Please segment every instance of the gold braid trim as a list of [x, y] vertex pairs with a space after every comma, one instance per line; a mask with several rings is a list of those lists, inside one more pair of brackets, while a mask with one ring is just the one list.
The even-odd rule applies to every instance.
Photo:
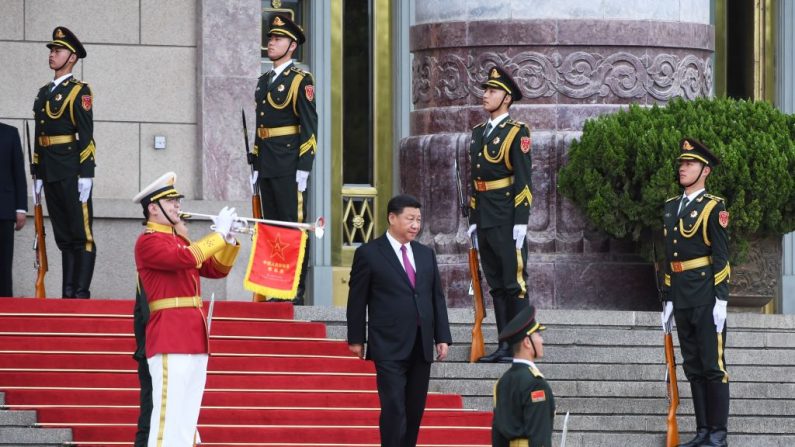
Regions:
[[241, 246], [237, 244], [233, 245], [228, 245], [218, 252], [214, 254], [212, 259], [214, 260], [216, 270], [224, 273], [228, 273], [234, 265]]
[[93, 140], [89, 143], [89, 144], [80, 154], [80, 163], [82, 163], [92, 156], [95, 155], [95, 146]]
[[48, 117], [52, 119], [59, 119], [63, 114], [67, 107], [70, 109], [71, 120], [74, 125], [74, 119], [71, 105], [81, 89], [83, 85], [79, 84], [71, 89], [64, 102], [61, 107], [57, 113], [53, 113], [51, 110], [49, 101], [46, 102], [45, 110]]
[[216, 253], [224, 249], [227, 245], [223, 237], [223, 236], [216, 232], [211, 233], [187, 247], [193, 255], [196, 261], [196, 268], [200, 268], [202, 264]]
[[528, 206], [532, 205], [532, 199], [533, 197], [528, 185], [527, 184], [521, 192], [515, 196], [515, 207], [519, 207], [526, 202]]
[[664, 274], [664, 285], [670, 287], [671, 285], [671, 276], [668, 274]]
[[310, 138], [300, 146], [299, 157], [304, 155], [306, 152], [310, 152], [315, 155], [316, 151], [317, 145], [316, 139], [313, 133]]
[[270, 92], [268, 93], [267, 98], [268, 103], [277, 110], [281, 110], [285, 108], [292, 102], [294, 111], [295, 113], [295, 102], [294, 97], [299, 87], [300, 83], [303, 78], [303, 75], [297, 73], [291, 84], [288, 94], [283, 103], [279, 104], [275, 103]]
[[693, 226], [691, 230], [685, 230], [684, 225], [683, 219], [680, 218], [679, 223], [680, 232], [682, 236], [686, 238], [690, 238], [694, 236], [698, 231], [698, 230], [703, 221], [704, 223], [704, 227], [703, 231], [705, 242], [708, 246], [711, 245], [707, 237], [707, 227], [705, 219], [710, 213], [712, 209], [716, 206], [717, 202], [715, 201], [709, 201], [699, 217]]
[[726, 280], [730, 278], [731, 271], [730, 267], [731, 266], [727, 263], [725, 267], [719, 272], [714, 275], [714, 284], [717, 285]]
[[508, 156], [506, 155], [510, 148], [510, 146], [520, 128], [515, 126], [514, 126], [509, 132], [505, 139], [502, 143], [500, 147], [499, 151], [496, 156], [492, 157], [486, 149], [485, 147], [483, 151], [484, 157], [488, 162], [498, 164], [504, 160], [506, 165], [511, 171], [513, 169]]

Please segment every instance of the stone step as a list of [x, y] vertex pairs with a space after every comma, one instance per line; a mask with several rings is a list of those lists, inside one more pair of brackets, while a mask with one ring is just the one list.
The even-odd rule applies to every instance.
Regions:
[[[668, 407], [668, 401], [664, 398], [630, 398], [610, 399], [586, 397], [556, 397], [555, 401], [559, 413], [571, 412], [581, 414], [620, 414], [630, 411], [634, 414], [654, 414], [667, 415]], [[742, 399], [734, 398], [730, 409], [731, 415], [746, 416], [791, 416], [795, 414], [795, 401], [787, 399], [772, 400], [762, 399]], [[693, 416], [693, 411], [692, 401], [688, 398], [682, 398], [677, 411], [678, 416]]]
[[[632, 380], [662, 382], [665, 376], [665, 366], [661, 363], [652, 365], [618, 364], [607, 365], [581, 364], [573, 366], [568, 363], [549, 363], [545, 360], [538, 363], [538, 367], [547, 378], [558, 380], [624, 381]], [[484, 364], [446, 361], [434, 363], [432, 370], [432, 377], [437, 378], [478, 379], [497, 379], [511, 366], [507, 364]], [[770, 383], [792, 383], [795, 379], [795, 366], [735, 366], [731, 365], [729, 371], [732, 383], [743, 382]], [[682, 368], [679, 364], [676, 371], [680, 386], [685, 386], [689, 388]]]
[[[657, 434], [625, 433], [582, 433], [570, 431], [567, 435], [566, 447], [586, 447], [649, 446], [665, 446], [665, 435], [661, 432]], [[790, 447], [795, 446], [795, 435], [749, 435], [745, 434], [735, 435], [730, 432], [728, 445], [746, 447]], [[688, 441], [692, 437], [692, 433], [684, 433], [680, 431], [680, 442]], [[553, 437], [553, 446], [560, 447], [560, 433], [556, 433]]]
[[18, 410], [14, 411], [10, 410], [4, 410], [0, 409], [0, 426], [30, 426], [36, 423], [36, 412], [29, 410]]
[[[606, 415], [570, 414], [568, 426], [569, 431], [588, 432], [606, 432], [611, 433], [618, 432], [629, 433], [636, 432], [641, 433], [662, 432], [666, 429], [667, 420], [665, 415]], [[793, 434], [792, 417], [764, 417], [732, 415], [729, 425], [730, 433], [737, 435], [744, 434], [759, 435], [763, 434], [770, 435]], [[693, 417], [678, 417], [677, 422], [680, 433], [695, 433], [695, 421]], [[553, 423], [556, 430], [562, 430], [564, 421], [565, 409], [561, 408]]]
[[60, 446], [72, 441], [71, 429], [59, 429], [23, 427], [6, 427], [0, 426], [0, 446], [15, 446], [19, 447], [46, 446]]

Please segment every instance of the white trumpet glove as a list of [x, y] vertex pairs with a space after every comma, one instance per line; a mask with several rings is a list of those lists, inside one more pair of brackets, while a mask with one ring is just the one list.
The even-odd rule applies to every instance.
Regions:
[[299, 192], [303, 192], [306, 190], [309, 173], [308, 171], [296, 170], [296, 178], [297, 188]]
[[727, 316], [727, 300], [716, 299], [715, 305], [713, 309], [713, 317], [714, 323], [716, 327], [716, 332], [721, 333], [723, 332], [724, 327]]
[[523, 244], [524, 244], [527, 233], [527, 225], [525, 224], [513, 225], [513, 238], [515, 241], [517, 250], [521, 249]]
[[667, 327], [672, 315], [673, 311], [673, 305], [672, 301], [666, 301], [663, 310], [661, 314], [661, 320], [663, 332], [667, 332]]
[[78, 185], [79, 199], [81, 203], [86, 203], [90, 195], [93, 184], [93, 178], [78, 178]]
[[232, 226], [237, 217], [237, 215], [234, 208], [225, 207], [212, 219], [215, 226], [215, 231], [223, 236], [229, 244], [230, 238], [234, 244], [234, 238], [231, 232]]

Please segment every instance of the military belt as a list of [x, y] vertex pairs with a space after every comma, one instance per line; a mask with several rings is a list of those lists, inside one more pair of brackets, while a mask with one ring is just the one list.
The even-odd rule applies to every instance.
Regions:
[[264, 139], [281, 136], [292, 135], [299, 133], [299, 125], [293, 125], [291, 126], [286, 126], [271, 128], [267, 128], [263, 127], [257, 128], [257, 134], [260, 138]]
[[481, 192], [503, 188], [510, 186], [514, 183], [514, 176], [508, 177], [496, 180], [488, 181], [477, 180], [473, 181], [475, 190]]
[[198, 308], [202, 307], [202, 300], [200, 296], [194, 296], [192, 297], [180, 297], [166, 298], [155, 300], [149, 303], [149, 310], [153, 313], [164, 309], [183, 308]]
[[61, 144], [71, 143], [77, 140], [74, 135], [56, 135], [48, 136], [44, 135], [38, 137], [38, 144], [43, 147], [46, 147]]
[[677, 273], [698, 268], [710, 265], [712, 264], [712, 258], [709, 256], [705, 256], [685, 261], [674, 261], [670, 263], [671, 269], [672, 271]]

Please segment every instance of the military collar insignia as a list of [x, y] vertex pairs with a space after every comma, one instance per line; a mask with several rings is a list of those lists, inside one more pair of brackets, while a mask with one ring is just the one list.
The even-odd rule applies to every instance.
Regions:
[[695, 200], [700, 203], [701, 202], [703, 201], [704, 197], [702, 194], [701, 196], [700, 196]]

